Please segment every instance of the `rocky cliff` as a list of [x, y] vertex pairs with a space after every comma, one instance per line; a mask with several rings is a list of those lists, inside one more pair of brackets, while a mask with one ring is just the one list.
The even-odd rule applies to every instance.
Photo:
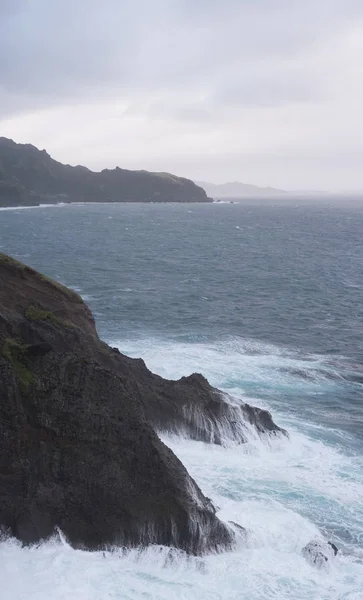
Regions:
[[[171, 545], [195, 554], [230, 547], [233, 542], [233, 534], [230, 528], [218, 520], [211, 502], [206, 498], [178, 459], [160, 440], [154, 429], [181, 431], [194, 438], [221, 443], [230, 414], [224, 410], [226, 403], [218, 390], [214, 390], [202, 376], [195, 375], [176, 381], [168, 381], [152, 374], [141, 360], [131, 359], [110, 348], [98, 338], [90, 310], [77, 294], [5, 255], [0, 255], [0, 525], [26, 544], [48, 537], [58, 526], [75, 547], [97, 548], [115, 544], [127, 547], [155, 543]], [[267, 412], [252, 408], [238, 407], [238, 420], [247, 422], [261, 432], [281, 433]], [[244, 438], [231, 435], [239, 442]]]
[[82, 166], [64, 165], [52, 159], [48, 153], [29, 144], [18, 144], [8, 138], [0, 137], [0, 205], [7, 206], [27, 204], [37, 204], [41, 202], [162, 202], [210, 202], [204, 190], [189, 180], [166, 173], [153, 173], [145, 171], [133, 171], [117, 168], [94, 172]]
[[124, 356], [124, 360], [131, 361], [127, 368], [133, 370], [138, 383], [137, 393], [143, 406], [148, 420], [158, 432], [173, 433], [195, 440], [221, 445], [233, 442], [240, 444], [246, 443], [249, 435], [272, 436], [288, 436], [287, 432], [275, 424], [270, 413], [265, 410], [240, 402], [217, 389], [212, 387], [206, 379], [200, 374], [194, 373], [177, 381], [169, 381], [150, 372], [142, 360], [128, 359]]

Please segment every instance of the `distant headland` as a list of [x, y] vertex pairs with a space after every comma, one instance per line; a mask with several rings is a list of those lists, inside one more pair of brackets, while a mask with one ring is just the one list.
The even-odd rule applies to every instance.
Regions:
[[76, 202], [175, 202], [212, 202], [205, 191], [191, 180], [166, 173], [155, 173], [142, 170], [135, 171], [118, 168], [95, 172], [83, 166], [75, 166], [65, 165], [53, 159], [45, 150], [41, 150], [30, 144], [19, 144], [5, 137], [0, 137], [0, 206], [34, 206], [45, 203]]

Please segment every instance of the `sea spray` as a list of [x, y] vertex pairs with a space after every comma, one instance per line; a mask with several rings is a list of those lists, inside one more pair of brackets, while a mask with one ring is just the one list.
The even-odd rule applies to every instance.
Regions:
[[[193, 205], [193, 219], [188, 212], [190, 205], [94, 205], [1, 212], [0, 244], [4, 250], [66, 284], [78, 288], [90, 301], [101, 337], [132, 356], [142, 356], [152, 371], [173, 379], [199, 370], [211, 383], [243, 401], [270, 410], [279, 424], [287, 428], [291, 438], [268, 439], [248, 434], [247, 444], [216, 446], [168, 436], [163, 438], [181, 458], [202, 489], [219, 509], [218, 515], [225, 522], [233, 521], [247, 528], [246, 538], [238, 537], [236, 550], [198, 559], [160, 546], [126, 552], [88, 553], [75, 550], [54, 540], [37, 548], [23, 548], [11, 539], [0, 544], [1, 600], [137, 600], [144, 599], [159, 600], [362, 600], [363, 581], [362, 446], [362, 346], [361, 325], [363, 266], [362, 257], [363, 210], [346, 202], [340, 206], [291, 206]], [[341, 551], [326, 574], [309, 565], [301, 554], [302, 547], [317, 536], [334, 541]]]

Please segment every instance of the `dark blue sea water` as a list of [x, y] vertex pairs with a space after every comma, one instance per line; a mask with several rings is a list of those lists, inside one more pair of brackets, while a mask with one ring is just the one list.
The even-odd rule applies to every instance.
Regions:
[[[176, 564], [165, 564], [167, 549], [150, 549], [141, 558], [137, 553], [107, 558], [76, 552], [60, 541], [29, 552], [8, 541], [1, 546], [3, 569], [17, 569], [23, 573], [17, 590], [8, 592], [4, 600], [22, 599], [21, 586], [26, 583], [30, 598], [120, 598], [257, 599], [277, 598], [362, 600], [363, 594], [363, 204], [319, 205], [212, 204], [208, 205], [77, 205], [0, 211], [0, 251], [6, 252], [79, 291], [93, 310], [100, 336], [130, 355], [143, 357], [152, 370], [170, 378], [200, 370], [212, 383], [249, 402], [271, 409], [276, 420], [290, 431], [290, 440], [268, 443], [252, 438], [246, 448], [214, 448], [180, 439], [166, 439], [205, 491], [220, 508], [220, 518], [233, 519], [251, 529], [250, 542], [236, 552], [206, 559], [202, 563], [181, 558]], [[337, 543], [342, 552], [328, 572], [318, 572], [306, 564], [300, 553], [303, 544], [319, 534]]]

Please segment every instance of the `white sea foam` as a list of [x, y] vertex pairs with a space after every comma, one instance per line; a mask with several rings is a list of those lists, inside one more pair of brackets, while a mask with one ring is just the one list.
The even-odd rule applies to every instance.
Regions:
[[[323, 357], [319, 355], [306, 355], [276, 346], [248, 339], [233, 338], [223, 341], [200, 343], [177, 342], [173, 340], [149, 338], [143, 340], [113, 340], [111, 345], [117, 345], [121, 351], [132, 356], [142, 355], [149, 368], [164, 376], [177, 379], [189, 372], [202, 372], [208, 377], [212, 384], [230, 388], [234, 385], [241, 394], [249, 382], [259, 383], [265, 387], [269, 385], [284, 388], [299, 387], [303, 389], [320, 387], [323, 379], [327, 385], [334, 385], [334, 379], [340, 380], [339, 373], [332, 368], [328, 368]], [[245, 385], [241, 389], [241, 380]]]
[[[71, 600], [136, 599], [241, 600], [289, 599], [304, 600], [361, 600], [363, 587], [363, 564], [358, 557], [345, 553], [334, 559], [326, 570], [321, 571], [308, 564], [300, 553], [304, 544], [322, 534], [310, 519], [288, 506], [288, 502], [274, 498], [274, 492], [288, 483], [292, 494], [299, 489], [304, 491], [307, 503], [314, 500], [314, 492], [329, 487], [329, 495], [347, 507], [357, 500], [358, 489], [350, 487], [341, 498], [336, 485], [336, 467], [340, 468], [342, 459], [339, 455], [320, 449], [319, 459], [313, 465], [305, 455], [306, 473], [301, 478], [299, 465], [293, 465], [296, 458], [302, 459], [310, 442], [294, 436], [289, 448], [276, 448], [270, 453], [262, 443], [248, 452], [241, 452], [241, 447], [225, 448], [167, 438], [165, 440], [180, 457], [206, 493], [210, 495], [219, 508], [218, 516], [226, 521], [232, 520], [248, 528], [247, 540], [242, 537], [235, 551], [201, 558], [187, 558], [183, 553], [156, 546], [141, 552], [90, 553], [72, 550], [64, 540], [54, 540], [37, 548], [26, 549], [11, 541], [0, 543], [0, 574], [2, 585], [2, 600]], [[319, 481], [323, 475], [325, 485]]]
[[[262, 526], [262, 536], [266, 538], [265, 527], [266, 518], [254, 517], [254, 511], [245, 512], [246, 505], [257, 507], [273, 514], [276, 508], [292, 511], [296, 514], [309, 515], [321, 524], [322, 529], [328, 532], [335, 528], [349, 528], [352, 514], [358, 515], [354, 535], [357, 542], [363, 542], [363, 521], [359, 526], [359, 516], [363, 518], [361, 502], [363, 495], [363, 484], [360, 477], [363, 465], [361, 461], [348, 457], [318, 441], [312, 440], [296, 431], [291, 431], [290, 439], [280, 438], [270, 441], [268, 446], [258, 437], [251, 438], [250, 442], [244, 445], [224, 448], [197, 442], [182, 442], [176, 438], [162, 438], [180, 458], [208, 496], [213, 498], [222, 511], [221, 515], [224, 520], [230, 519], [251, 530], [256, 534], [256, 524]], [[344, 546], [348, 553], [355, 552], [355, 545], [347, 542]], [[232, 505], [235, 513], [228, 517], [228, 512]], [[279, 525], [277, 535], [283, 534], [283, 529]], [[227, 506], [227, 515], [224, 511]]]
[[[272, 548], [260, 550], [252, 548], [241, 549], [234, 553], [200, 559], [191, 559], [180, 553], [170, 552], [168, 548], [154, 547], [142, 552], [132, 551], [125, 555], [121, 552], [92, 554], [73, 550], [60, 542], [53, 541], [36, 549], [22, 549], [14, 543], [0, 544], [0, 550], [2, 579], [1, 583], [2, 599], [7, 600], [101, 600], [108, 598], [114, 600], [137, 600], [144, 598], [163, 600], [179, 599], [188, 600], [200, 599], [217, 600], [283, 599], [288, 598], [318, 600], [356, 600], [362, 597], [352, 583], [359, 573], [359, 566], [349, 561], [338, 560], [328, 573], [319, 571], [309, 566], [299, 553]], [[342, 569], [346, 571], [349, 583], [339, 574]]]
[[58, 203], [46, 204], [42, 204], [31, 206], [18, 206], [0, 207], [0, 211], [10, 211], [27, 210], [43, 208], [55, 208], [59, 207], [68, 206], [68, 204], [60, 202]]
[[[218, 506], [218, 516], [226, 522], [234, 521], [247, 529], [247, 538], [240, 536], [236, 551], [200, 558], [193, 558], [155, 545], [142, 552], [88, 553], [71, 549], [64, 540], [56, 539], [37, 548], [22, 548], [14, 540], [0, 543], [1, 600], [105, 600], [174, 599], [195, 600], [363, 600], [363, 485], [361, 456], [345, 455], [340, 448], [331, 446], [306, 435], [291, 420], [290, 439], [272, 439], [267, 443], [251, 433], [247, 444], [222, 447], [166, 436], [162, 438], [181, 459], [204, 492]], [[119, 345], [122, 350], [134, 355], [142, 355], [151, 368], [162, 375], [175, 378], [195, 370], [201, 371], [216, 385], [233, 389], [246, 399], [246, 391], [240, 383], [244, 378], [287, 387], [300, 382], [288, 369], [320, 369], [323, 360], [318, 357], [302, 357], [271, 346], [238, 341], [208, 345], [140, 340]], [[341, 551], [325, 570], [320, 570], [308, 564], [300, 552], [308, 541], [322, 536], [335, 542]], [[301, 384], [318, 393], [319, 380], [301, 379]], [[320, 385], [333, 385], [323, 377]]]
[[35, 208], [38, 208], [38, 206], [12, 206], [10, 207], [0, 207], [0, 211], [5, 211], [22, 210], [27, 210]]

